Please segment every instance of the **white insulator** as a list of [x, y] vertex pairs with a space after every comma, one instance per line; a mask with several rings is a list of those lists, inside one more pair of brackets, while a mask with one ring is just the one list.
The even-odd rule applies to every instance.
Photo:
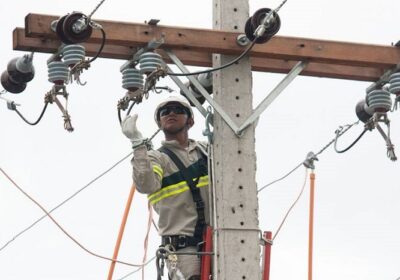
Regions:
[[67, 82], [69, 78], [69, 69], [67, 65], [64, 62], [60, 61], [54, 61], [48, 64], [48, 79], [49, 81], [54, 83], [59, 82]]
[[390, 86], [389, 87], [389, 91], [393, 94], [399, 95], [400, 93], [400, 72], [399, 72], [391, 75], [389, 79]]
[[72, 66], [81, 61], [85, 59], [85, 48], [83, 45], [73, 44], [71, 45], [66, 45], [64, 46], [62, 51], [63, 57], [63, 59], [66, 65], [71, 66]]
[[367, 102], [369, 107], [376, 112], [382, 112], [382, 111], [386, 112], [390, 110], [392, 105], [392, 101], [391, 99], [390, 92], [387, 91], [382, 89], [377, 89], [379, 90], [374, 90], [368, 93], [367, 96]]
[[122, 82], [122, 87], [131, 91], [132, 91], [143, 88], [144, 82], [143, 76], [139, 70], [134, 68], [129, 68], [124, 70], [123, 69], [122, 75], [123, 73]]
[[160, 55], [156, 53], [152, 52], [147, 52], [140, 55], [139, 60], [141, 72], [145, 74], [148, 74], [161, 67], [162, 65], [162, 59]]

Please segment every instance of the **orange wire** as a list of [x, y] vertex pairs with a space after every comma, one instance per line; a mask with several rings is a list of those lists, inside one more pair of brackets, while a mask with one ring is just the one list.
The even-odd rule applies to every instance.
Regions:
[[[144, 263], [146, 262], [147, 258], [148, 247], [149, 237], [151, 227], [153, 219], [153, 216], [152, 207], [149, 201], [148, 204], [148, 210], [149, 212], [147, 229], [145, 238], [144, 243], [144, 255], [142, 261]], [[144, 280], [144, 266], [142, 269], [142, 280]]]
[[129, 195], [126, 205], [122, 221], [121, 223], [119, 232], [114, 250], [113, 257], [114, 260], [111, 262], [109, 271], [107, 279], [112, 280], [112, 278], [114, 271], [116, 263], [116, 261], [114, 261], [118, 256], [120, 247], [126, 224], [128, 216], [132, 202], [136, 188], [137, 187], [133, 184], [132, 184]]
[[52, 221], [60, 230], [76, 244], [82, 249], [88, 253], [96, 257], [110, 261], [114, 261], [118, 263], [130, 266], [137, 267], [141, 267], [145, 264], [133, 264], [102, 256], [93, 252], [89, 250], [85, 247], [67, 232], [50, 214], [42, 205], [33, 198], [14, 182], [2, 168], [0, 168], [0, 170], [9, 181], [21, 192], [40, 208]]

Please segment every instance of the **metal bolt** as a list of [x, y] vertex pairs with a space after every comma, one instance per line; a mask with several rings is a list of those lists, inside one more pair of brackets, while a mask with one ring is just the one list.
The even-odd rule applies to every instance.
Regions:
[[56, 28], [58, 23], [58, 20], [54, 20], [53, 22], [52, 20], [50, 27], [53, 32], [56, 32]]
[[238, 34], [237, 41], [238, 45], [243, 46], [247, 46], [250, 42], [248, 38], [247, 38], [245, 34], [240, 34], [239, 36]]

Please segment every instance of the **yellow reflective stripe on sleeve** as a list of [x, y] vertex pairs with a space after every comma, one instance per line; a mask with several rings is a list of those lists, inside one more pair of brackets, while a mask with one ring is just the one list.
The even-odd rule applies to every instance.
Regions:
[[163, 176], [163, 171], [161, 167], [157, 165], [153, 165], [153, 172], [155, 172], [158, 176], [159, 174], [160, 180], [162, 180]]

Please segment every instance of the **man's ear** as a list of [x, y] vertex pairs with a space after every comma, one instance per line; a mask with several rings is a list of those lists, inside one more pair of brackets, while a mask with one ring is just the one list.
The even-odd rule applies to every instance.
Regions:
[[191, 117], [187, 119], [187, 123], [189, 129], [190, 128], [194, 125], [194, 119]]

